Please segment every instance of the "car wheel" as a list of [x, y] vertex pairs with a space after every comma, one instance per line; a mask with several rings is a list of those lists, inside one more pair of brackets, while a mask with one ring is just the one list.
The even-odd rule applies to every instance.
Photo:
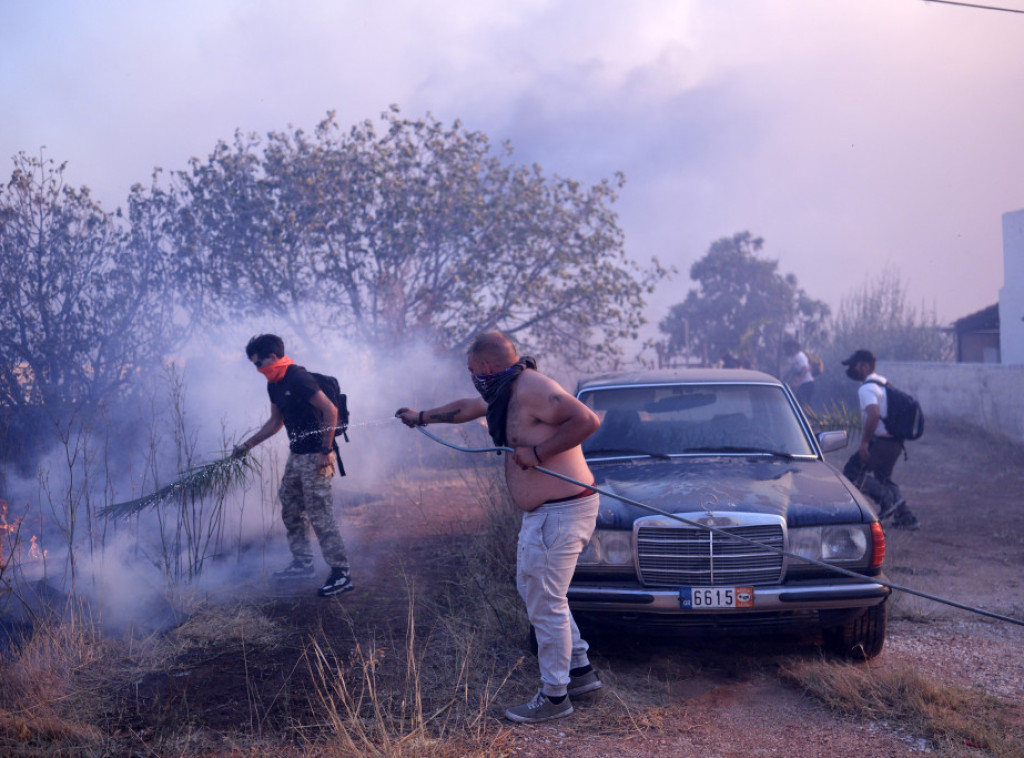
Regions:
[[825, 651], [848, 660], [868, 660], [879, 654], [883, 647], [886, 633], [887, 619], [887, 600], [869, 608], [862, 615], [842, 625], [823, 629], [822, 634]]

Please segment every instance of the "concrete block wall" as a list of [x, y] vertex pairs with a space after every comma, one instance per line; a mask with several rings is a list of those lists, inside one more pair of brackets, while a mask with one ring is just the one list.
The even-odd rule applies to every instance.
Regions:
[[879, 360], [876, 370], [898, 387], [914, 395], [922, 405], [926, 426], [929, 418], [943, 418], [969, 421], [1024, 444], [1024, 366], [974, 363], [900, 362]]

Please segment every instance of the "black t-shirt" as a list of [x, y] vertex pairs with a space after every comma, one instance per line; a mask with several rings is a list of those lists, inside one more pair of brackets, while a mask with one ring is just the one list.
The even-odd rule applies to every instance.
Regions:
[[278, 383], [268, 383], [267, 387], [270, 400], [281, 412], [290, 442], [290, 452], [298, 454], [321, 453], [323, 443], [322, 422], [316, 409], [309, 400], [321, 389], [318, 382], [304, 367], [293, 364], [288, 367], [284, 378]]

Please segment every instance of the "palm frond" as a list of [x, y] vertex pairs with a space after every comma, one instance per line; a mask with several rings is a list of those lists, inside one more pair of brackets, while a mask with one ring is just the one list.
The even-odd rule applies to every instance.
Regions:
[[100, 515], [115, 518], [124, 518], [144, 510], [172, 500], [181, 501], [215, 495], [222, 495], [233, 486], [245, 484], [260, 473], [260, 465], [253, 456], [247, 454], [240, 457], [228, 456], [222, 459], [185, 470], [178, 479], [148, 495], [129, 501], [110, 505], [100, 510]]

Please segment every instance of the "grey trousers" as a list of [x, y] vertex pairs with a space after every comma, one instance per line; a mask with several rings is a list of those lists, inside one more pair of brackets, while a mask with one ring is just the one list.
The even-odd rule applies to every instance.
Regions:
[[570, 669], [588, 665], [588, 644], [582, 638], [570, 611], [566, 595], [579, 555], [593, 534], [599, 505], [599, 496], [595, 493], [578, 499], [546, 504], [524, 515], [518, 539], [517, 556], [517, 586], [536, 634], [542, 688], [545, 695], [558, 697], [566, 694]]

